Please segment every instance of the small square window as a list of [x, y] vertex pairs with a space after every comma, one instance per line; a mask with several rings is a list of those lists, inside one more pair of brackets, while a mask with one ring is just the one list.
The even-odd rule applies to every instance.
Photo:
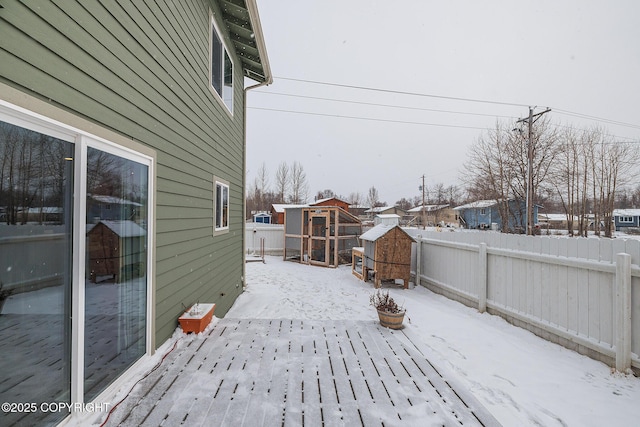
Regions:
[[215, 233], [227, 231], [229, 227], [229, 184], [218, 179], [215, 179], [214, 210], [214, 231]]
[[233, 63], [214, 20], [212, 15], [210, 21], [211, 41], [210, 74], [210, 85], [218, 99], [222, 102], [230, 113], [233, 114], [233, 98], [234, 94], [233, 75]]

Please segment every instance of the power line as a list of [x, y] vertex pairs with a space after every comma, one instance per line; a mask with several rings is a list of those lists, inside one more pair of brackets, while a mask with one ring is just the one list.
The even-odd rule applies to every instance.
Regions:
[[258, 93], [281, 96], [327, 101], [352, 104], [382, 107], [403, 109], [421, 111], [426, 111], [442, 113], [456, 114], [477, 116], [498, 118], [515, 119], [515, 116], [508, 116], [492, 114], [465, 112], [449, 110], [435, 109], [386, 104], [357, 101], [353, 101], [341, 99], [300, 95], [266, 91], [262, 90], [257, 90], [252, 93]]
[[333, 83], [316, 81], [283, 77], [273, 77], [276, 79], [301, 82], [322, 85], [371, 91], [396, 94], [413, 96], [434, 98], [468, 102], [482, 103], [521, 107], [528, 107], [528, 105], [523, 104], [494, 101], [484, 100], [469, 98], [445, 96], [441, 95], [428, 94], [413, 92], [401, 91], [368, 87]]
[[580, 113], [573, 112], [565, 110], [559, 109], [554, 109], [554, 111], [567, 115], [580, 118], [587, 119], [595, 121], [599, 121], [605, 123], [628, 127], [636, 129], [640, 129], [640, 125], [636, 125], [624, 122], [603, 118], [601, 118]]
[[467, 129], [482, 130], [486, 130], [486, 128], [467, 126], [442, 124], [421, 122], [407, 121], [384, 119], [361, 117], [332, 114], [328, 114], [308, 112], [288, 110], [257, 107], [246, 107], [249, 109], [280, 112], [298, 114], [317, 116], [328, 117], [351, 119], [371, 121], [392, 123], [407, 124], [441, 127]]
[[[301, 79], [286, 77], [273, 77], [276, 79], [300, 82], [304, 83], [362, 90], [378, 92], [430, 98], [443, 99], [466, 102], [482, 103], [500, 105], [522, 107], [530, 107], [526, 104], [513, 103], [497, 101], [476, 99], [472, 98], [456, 97], [440, 95], [403, 91], [360, 86]], [[633, 124], [585, 114], [573, 112], [557, 108], [552, 109], [559, 113], [584, 119], [621, 126], [628, 127], [635, 129], [640, 129], [640, 125]]]

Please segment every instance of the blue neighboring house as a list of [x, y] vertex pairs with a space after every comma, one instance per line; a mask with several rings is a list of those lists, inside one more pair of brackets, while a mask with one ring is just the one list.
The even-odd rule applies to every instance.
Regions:
[[617, 209], [613, 211], [613, 216], [615, 228], [616, 231], [623, 231], [627, 228], [636, 228], [640, 227], [640, 209]]
[[[453, 208], [459, 213], [459, 219], [462, 226], [468, 229], [489, 229], [493, 228], [497, 230], [502, 230], [503, 219], [500, 214], [499, 204], [502, 201], [492, 200], [480, 200]], [[509, 216], [507, 228], [512, 231], [525, 230], [526, 216], [526, 202], [513, 199], [508, 201]], [[537, 224], [537, 219], [539, 206], [534, 204], [533, 215], [533, 223]]]

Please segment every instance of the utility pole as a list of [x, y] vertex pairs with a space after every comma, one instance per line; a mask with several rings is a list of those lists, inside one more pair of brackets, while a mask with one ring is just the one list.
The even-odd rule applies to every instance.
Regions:
[[527, 119], [520, 119], [515, 123], [521, 123], [526, 120], [528, 124], [527, 153], [526, 201], [526, 235], [532, 235], [533, 233], [533, 184], [533, 158], [534, 150], [532, 138], [533, 138], [533, 124], [544, 114], [551, 111], [548, 107], [546, 110], [536, 114], [533, 114], [533, 107], [529, 107], [529, 114]]
[[426, 226], [425, 221], [425, 211], [424, 213], [425, 205], [425, 176], [423, 173], [422, 178], [422, 184], [421, 188], [422, 192], [422, 198], [421, 219], [421, 223], [423, 227], [424, 230]]

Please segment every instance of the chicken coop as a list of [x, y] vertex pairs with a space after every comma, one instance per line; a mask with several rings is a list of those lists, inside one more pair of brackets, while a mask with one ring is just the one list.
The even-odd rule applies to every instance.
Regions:
[[411, 255], [411, 245], [415, 240], [397, 225], [379, 224], [360, 236], [363, 247], [355, 249], [362, 260], [361, 272], [356, 275], [366, 281], [371, 277], [376, 288], [380, 287], [383, 280], [392, 280], [399, 279], [403, 280], [403, 286], [407, 290], [410, 279]]
[[340, 264], [347, 264], [351, 262], [351, 249], [358, 246], [358, 236], [363, 232], [360, 220], [340, 207], [334, 206], [301, 206], [285, 208], [284, 222], [285, 242], [284, 259], [309, 264], [331, 267], [336, 267]]

